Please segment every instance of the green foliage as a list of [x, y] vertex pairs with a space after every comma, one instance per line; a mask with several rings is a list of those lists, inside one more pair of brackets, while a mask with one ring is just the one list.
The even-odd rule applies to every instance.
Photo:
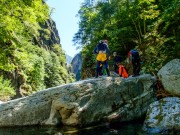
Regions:
[[20, 69], [21, 69], [24, 74], [24, 78], [26, 78], [26, 82], [31, 86], [33, 91], [35, 91], [40, 90], [45, 88], [44, 81], [45, 72], [44, 67], [44, 61], [42, 55], [43, 49], [36, 46], [30, 45], [30, 44], [25, 46], [28, 48], [22, 48], [18, 50], [16, 50], [16, 55], [14, 55], [16, 62], [16, 63]]
[[162, 0], [158, 1], [154, 0], [136, 0], [132, 1], [126, 0], [112, 0], [111, 3], [100, 3], [94, 6], [82, 5], [79, 11], [80, 22], [78, 31], [75, 35], [73, 40], [75, 44], [80, 43], [82, 48], [83, 64], [81, 76], [84, 78], [94, 76], [95, 64], [95, 56], [92, 55], [92, 51], [97, 44], [99, 40], [105, 38], [109, 40], [109, 47], [111, 52], [116, 51], [122, 56], [123, 60], [125, 60], [130, 49], [136, 48], [140, 50], [144, 62], [143, 69], [147, 72], [156, 75], [157, 71], [167, 62], [175, 58], [180, 57], [179, 48], [179, 42], [180, 28], [179, 24], [180, 16], [180, 2], [176, 0]]
[[49, 62], [46, 63], [45, 68], [46, 73], [45, 82], [48, 87], [57, 86], [59, 84], [63, 84], [65, 83], [63, 79], [61, 77], [59, 73], [60, 71], [60, 64], [58, 60], [58, 56], [53, 52], [52, 52], [49, 54], [50, 56]]
[[[61, 48], [59, 45], [55, 45], [53, 51], [49, 51], [42, 48], [36, 47], [38, 46], [29, 45], [27, 49], [22, 50], [18, 52], [16, 52], [16, 61], [18, 62], [19, 68], [21, 68], [22, 69], [26, 79], [28, 85], [29, 84], [32, 88], [32, 92], [55, 86], [62, 84], [64, 84], [68, 82], [73, 82], [67, 79], [69, 75], [67, 71], [66, 67], [64, 67], [65, 63], [64, 59], [64, 53], [63, 53]], [[71, 80], [73, 79], [71, 78], [70, 78]]]
[[15, 93], [14, 89], [11, 85], [11, 84], [10, 80], [3, 79], [3, 76], [0, 76], [0, 100], [7, 101], [5, 100], [11, 99], [9, 98], [15, 95]]
[[32, 67], [27, 74], [28, 78], [27, 81], [31, 86], [34, 91], [41, 90], [45, 88], [44, 83], [45, 70], [44, 67], [44, 62], [42, 57], [38, 57], [35, 55], [32, 57], [30, 58], [34, 61], [31, 61], [32, 65]]
[[[27, 42], [31, 41], [33, 35], [35, 37], [39, 35], [38, 31], [40, 28], [39, 23], [42, 22], [48, 18], [48, 14], [49, 10], [47, 6], [47, 5], [42, 3], [42, 0], [30, 1], [26, 1], [16, 0], [12, 1], [8, 0], [4, 1], [5, 0], [0, 0], [0, 36], [0, 45], [2, 49], [0, 52], [4, 52], [0, 55], [1, 60], [0, 69], [8, 71], [13, 70], [15, 67], [11, 56], [8, 55], [13, 54], [16, 48], [21, 48], [24, 43]], [[9, 51], [4, 51], [7, 50]]]
[[[30, 1], [28, 0], [12, 0], [14, 1], [6, 0], [0, 0], [0, 62], [0, 73], [6, 78], [8, 78], [13, 82], [20, 81], [15, 84], [15, 89], [24, 95], [28, 95], [32, 93], [42, 89], [59, 85], [74, 81], [73, 75], [68, 74], [66, 67], [66, 61], [64, 52], [59, 44], [52, 45], [52, 47], [48, 47], [42, 44], [39, 39], [43, 39], [47, 40], [51, 39], [51, 31], [48, 27], [44, 29], [45, 23], [50, 20], [49, 15], [49, 7], [41, 0]], [[11, 91], [10, 86], [7, 85], [7, 87], [0, 96], [8, 94], [11, 95]], [[10, 79], [6, 73], [14, 74], [16, 77], [11, 78]], [[4, 86], [7, 81], [1, 78]], [[22, 80], [18, 80], [19, 76], [20, 76]]]
[[58, 58], [61, 63], [60, 62], [61, 66], [65, 66], [66, 60], [65, 54], [63, 50], [62, 49], [59, 44], [55, 44], [53, 47], [52, 51], [58, 56]]
[[147, 69], [149, 71], [154, 74], [156, 74], [159, 69], [163, 66], [169, 61], [175, 58], [179, 58], [180, 56], [179, 51], [178, 53], [179, 47], [180, 49], [179, 42], [180, 40], [178, 35], [180, 35], [180, 26], [178, 25], [179, 23], [180, 17], [179, 9], [180, 11], [180, 2], [179, 2], [175, 0], [173, 1], [160, 1], [159, 6], [161, 10], [161, 13], [158, 19], [154, 24], [151, 34], [147, 35], [146, 40], [146, 41], [150, 45], [146, 46], [146, 61], [145, 66]]

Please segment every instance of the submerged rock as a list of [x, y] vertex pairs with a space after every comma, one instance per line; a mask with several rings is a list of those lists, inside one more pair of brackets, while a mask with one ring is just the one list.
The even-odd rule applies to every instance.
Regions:
[[113, 122], [116, 121], [129, 121], [134, 119], [140, 117], [146, 113], [148, 107], [151, 103], [155, 101], [153, 87], [154, 83], [156, 79], [150, 75], [144, 75], [137, 77], [130, 77], [126, 79], [118, 77], [105, 77], [94, 79], [89, 79], [69, 84], [47, 89], [34, 94], [28, 97], [18, 99], [14, 100], [4, 103], [0, 104], [0, 126], [35, 125], [39, 124], [42, 125], [53, 125], [62, 124], [72, 126], [84, 126], [98, 122], [105, 121]]
[[147, 112], [146, 118], [144, 124], [143, 130], [144, 130], [149, 133], [159, 133], [163, 131], [170, 130], [180, 130], [180, 98], [176, 97], [168, 97], [155, 102], [151, 104]]

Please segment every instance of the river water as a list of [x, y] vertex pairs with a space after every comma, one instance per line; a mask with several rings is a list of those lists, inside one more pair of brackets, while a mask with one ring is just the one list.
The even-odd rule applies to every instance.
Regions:
[[4, 128], [0, 128], [0, 135], [163, 135], [170, 135], [168, 134], [177, 135], [175, 134], [179, 135], [178, 132], [169, 132], [150, 134], [146, 133], [142, 131], [143, 122], [141, 121], [135, 121], [137, 122], [133, 122], [117, 123], [112, 125], [107, 124], [103, 124], [91, 127], [90, 127], [79, 129], [74, 128], [70, 127], [56, 127], [38, 126], [19, 127]]
[[36, 126], [20, 127], [4, 128], [0, 128], [0, 135], [134, 135], [141, 134], [141, 131], [143, 123], [141, 122], [131, 122], [127, 123], [118, 123], [111, 125], [107, 124], [103, 124], [91, 127], [90, 127], [79, 129], [68, 127], [52, 127]]

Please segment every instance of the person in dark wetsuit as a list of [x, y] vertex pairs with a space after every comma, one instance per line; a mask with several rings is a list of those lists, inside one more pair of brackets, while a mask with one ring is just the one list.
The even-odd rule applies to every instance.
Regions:
[[121, 63], [122, 59], [120, 55], [117, 55], [117, 52], [113, 52], [114, 60], [113, 58], [114, 65], [113, 63], [114, 71], [116, 74], [119, 74], [119, 69], [118, 65]]
[[132, 63], [133, 67], [133, 76], [137, 76], [140, 75], [140, 64], [141, 60], [139, 54], [139, 52], [137, 50], [133, 49], [134, 50], [130, 50], [128, 54], [129, 62]]
[[96, 77], [95, 75], [96, 79], [99, 75], [102, 75], [102, 71], [100, 70], [102, 70], [101, 63], [104, 69], [105, 67], [108, 76], [110, 76], [109, 68], [107, 60], [110, 59], [110, 51], [108, 47], [107, 40], [101, 40], [97, 46], [95, 47], [94, 52], [96, 55], [97, 53], [96, 61], [97, 59], [96, 70]]

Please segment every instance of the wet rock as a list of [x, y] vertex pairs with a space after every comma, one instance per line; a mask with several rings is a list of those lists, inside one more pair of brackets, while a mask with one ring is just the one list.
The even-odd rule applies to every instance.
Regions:
[[176, 97], [168, 97], [155, 102], [151, 104], [147, 112], [146, 118], [145, 120], [143, 129], [147, 132], [150, 133], [159, 133], [168, 130], [180, 130], [180, 98]]

